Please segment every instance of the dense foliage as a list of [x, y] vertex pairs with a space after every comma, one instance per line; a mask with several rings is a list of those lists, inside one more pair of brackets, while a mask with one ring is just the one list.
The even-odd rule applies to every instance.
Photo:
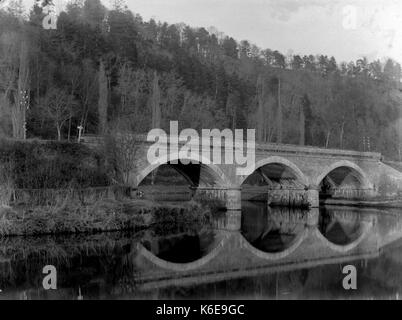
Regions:
[[[123, 126], [131, 131], [146, 132], [152, 127], [158, 126], [167, 129], [169, 120], [178, 120], [181, 128], [256, 128], [259, 141], [314, 145], [324, 147], [380, 151], [389, 157], [400, 159], [401, 139], [399, 125], [402, 97], [400, 86], [401, 66], [390, 59], [369, 62], [364, 57], [354, 62], [338, 63], [335, 58], [322, 55], [286, 56], [276, 50], [262, 49], [245, 41], [238, 42], [214, 29], [192, 28], [183, 24], [171, 25], [153, 20], [147, 21], [127, 10], [120, 0], [111, 11], [103, 6], [99, 0], [72, 0], [58, 17], [57, 30], [42, 29], [43, 9], [39, 0], [31, 10], [29, 16], [21, 20], [18, 7], [0, 12], [0, 94], [1, 108], [0, 133], [18, 138], [30, 137], [72, 139], [78, 135], [78, 125], [87, 133], [102, 133], [111, 127]], [[26, 119], [26, 133], [19, 129]]]
[[0, 140], [0, 161], [7, 173], [13, 188], [20, 189], [40, 189], [44, 188], [48, 189], [67, 188], [81, 188], [101, 186], [105, 186], [110, 184], [104, 163], [101, 156], [81, 144], [64, 142], [51, 141], [47, 142], [31, 141], [20, 141]]

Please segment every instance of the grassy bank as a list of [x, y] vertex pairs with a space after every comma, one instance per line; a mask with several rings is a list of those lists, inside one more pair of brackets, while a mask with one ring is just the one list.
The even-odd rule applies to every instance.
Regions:
[[155, 224], [160, 224], [167, 228], [174, 226], [179, 222], [183, 225], [190, 224], [205, 223], [209, 221], [209, 210], [198, 203], [193, 201], [181, 203], [157, 203], [145, 200], [100, 200], [92, 204], [83, 205], [77, 201], [69, 201], [67, 198], [64, 202], [54, 206], [18, 207], [0, 207], [0, 236], [29, 235], [78, 233], [89, 233], [124, 230], [135, 230]]

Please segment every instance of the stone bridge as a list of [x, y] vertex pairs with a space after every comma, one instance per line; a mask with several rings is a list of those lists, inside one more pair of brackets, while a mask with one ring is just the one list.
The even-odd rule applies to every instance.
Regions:
[[[320, 199], [333, 198], [356, 200], [368, 200], [388, 197], [397, 194], [402, 188], [402, 173], [383, 163], [381, 154], [372, 152], [362, 152], [280, 144], [255, 144], [255, 163], [254, 172], [248, 175], [238, 175], [237, 170], [240, 166], [235, 163], [223, 164], [212, 163], [213, 148], [197, 144], [200, 155], [198, 159], [192, 159], [191, 154], [183, 153], [181, 149], [186, 143], [172, 144], [168, 137], [166, 145], [159, 149], [170, 155], [165, 164], [173, 168], [186, 178], [193, 191], [193, 196], [199, 195], [205, 197], [217, 198], [223, 200], [230, 212], [241, 209], [241, 199], [248, 199], [257, 198], [262, 195], [273, 205], [318, 207]], [[147, 140], [147, 136], [135, 135], [135, 142], [136, 147], [134, 160], [135, 164], [129, 173], [129, 180], [132, 187], [136, 188], [140, 187], [145, 178], [163, 164], [159, 163], [149, 163], [147, 156], [149, 149], [156, 142]], [[234, 153], [237, 149], [244, 153], [253, 151], [243, 141], [237, 140], [233, 143], [233, 148], [227, 147], [222, 138], [221, 159], [225, 159], [225, 152]], [[99, 147], [102, 143], [103, 139], [97, 136], [86, 135], [82, 137], [82, 142], [93, 147]], [[199, 162], [182, 164], [183, 160], [199, 160]], [[202, 157], [205, 154], [210, 154], [209, 158]]]

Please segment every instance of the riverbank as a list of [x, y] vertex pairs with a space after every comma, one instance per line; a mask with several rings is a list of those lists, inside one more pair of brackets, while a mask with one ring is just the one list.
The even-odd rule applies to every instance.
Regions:
[[320, 200], [320, 205], [325, 206], [329, 205], [344, 206], [353, 207], [376, 208], [402, 208], [402, 200], [398, 199], [382, 200], [372, 199], [374, 200], [358, 200], [338, 199], [323, 199], [325, 200]]
[[136, 230], [148, 227], [154, 224], [160, 224], [167, 228], [178, 223], [185, 225], [190, 223], [194, 225], [208, 223], [210, 216], [210, 210], [198, 202], [190, 201], [179, 203], [159, 203], [148, 200], [134, 200], [130, 199], [118, 200], [107, 199], [99, 200], [93, 203], [84, 205], [78, 201], [67, 199], [60, 204], [51, 206], [22, 206], [12, 207], [4, 206], [0, 207], [0, 237], [55, 234], [84, 233], [94, 233], [98, 232]]

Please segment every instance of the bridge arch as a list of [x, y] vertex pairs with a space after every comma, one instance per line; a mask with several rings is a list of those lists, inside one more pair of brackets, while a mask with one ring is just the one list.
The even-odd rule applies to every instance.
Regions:
[[[299, 169], [297, 165], [290, 161], [285, 158], [278, 156], [272, 156], [267, 158], [260, 160], [255, 164], [255, 168], [253, 173], [257, 171], [259, 169], [265, 166], [272, 164], [278, 164], [290, 169], [290, 170], [295, 176], [299, 182], [306, 186], [308, 185], [308, 180], [301, 170]], [[243, 184], [250, 175], [248, 176], [242, 176], [240, 180], [240, 184]]]
[[160, 267], [160, 268], [177, 272], [183, 272], [198, 269], [206, 265], [219, 256], [223, 250], [230, 236], [230, 233], [219, 234], [219, 239], [213, 249], [206, 255], [195, 261], [184, 263], [179, 263], [167, 261], [162, 259], [158, 257], [153, 253], [147, 249], [141, 244], [137, 244], [137, 249], [141, 255], [156, 266]]
[[[185, 157], [179, 156], [181, 155], [177, 152], [169, 155], [169, 159], [165, 159], [166, 161], [155, 163], [151, 163], [147, 162], [147, 166], [139, 170], [139, 173], [135, 177], [135, 185], [137, 186], [152, 172], [159, 167], [164, 164], [169, 164], [170, 161], [183, 160], [190, 160], [198, 162], [198, 164], [195, 163], [190, 165], [198, 165], [202, 167], [210, 176], [214, 178], [214, 182], [217, 186], [221, 187], [225, 187], [230, 185], [229, 181], [224, 173], [217, 165], [210, 163], [210, 160], [206, 158], [201, 155], [197, 158], [191, 155]], [[185, 176], [187, 180], [191, 180], [186, 174], [180, 173]]]
[[350, 174], [360, 183], [361, 188], [366, 189], [372, 189], [373, 186], [366, 174], [358, 165], [348, 160], [343, 160], [336, 162], [325, 168], [325, 170], [314, 180], [314, 185], [319, 186], [326, 177], [333, 172], [338, 169], [342, 168], [346, 168], [350, 170]]
[[364, 224], [363, 229], [359, 237], [349, 244], [343, 245], [336, 244], [327, 239], [320, 231], [318, 228], [315, 228], [314, 233], [316, 237], [317, 238], [327, 247], [336, 252], [343, 253], [344, 253], [348, 252], [356, 248], [363, 240], [367, 238], [372, 229], [373, 225], [372, 223], [368, 223]]
[[267, 260], [277, 260], [282, 259], [288, 256], [297, 250], [305, 239], [308, 237], [309, 231], [308, 227], [305, 227], [302, 233], [298, 235], [289, 247], [279, 252], [269, 252], [263, 251], [255, 247], [242, 235], [240, 235], [241, 239], [241, 246], [250, 252], [254, 255], [262, 259]]

